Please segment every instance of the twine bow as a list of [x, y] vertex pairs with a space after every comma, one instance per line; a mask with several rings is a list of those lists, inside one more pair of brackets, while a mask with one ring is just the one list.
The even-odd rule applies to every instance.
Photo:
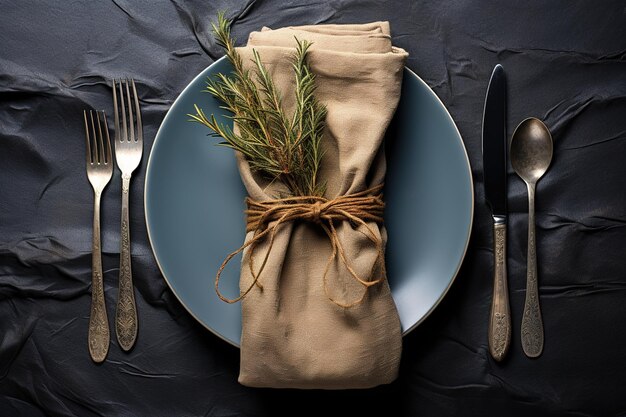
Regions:
[[[383, 241], [367, 223], [371, 222], [383, 224], [383, 213], [385, 205], [382, 196], [383, 183], [364, 191], [335, 198], [330, 200], [323, 197], [293, 197], [259, 202], [248, 197], [246, 200], [247, 232], [254, 232], [252, 238], [235, 251], [227, 256], [218, 270], [215, 281], [215, 290], [220, 299], [228, 303], [234, 303], [244, 298], [256, 286], [263, 288], [259, 280], [269, 258], [277, 231], [283, 223], [299, 220], [319, 225], [325, 232], [329, 239], [332, 249], [324, 270], [323, 281], [325, 293], [332, 302], [341, 307], [348, 308], [359, 304], [364, 300], [368, 288], [380, 283], [386, 277]], [[349, 221], [353, 229], [361, 225], [366, 229], [361, 231], [377, 248], [377, 255], [370, 274], [370, 278], [379, 270], [380, 278], [374, 280], [364, 279], [357, 274], [349, 263], [335, 227], [335, 221]], [[224, 296], [219, 289], [219, 283], [222, 272], [231, 259], [246, 249], [249, 246], [249, 265], [253, 280], [249, 287], [236, 298], [230, 299]], [[327, 277], [329, 268], [338, 256], [351, 276], [365, 288], [361, 297], [353, 302], [345, 303], [333, 298], [328, 290]], [[257, 245], [269, 237], [269, 245], [258, 272], [254, 271], [255, 252]]]

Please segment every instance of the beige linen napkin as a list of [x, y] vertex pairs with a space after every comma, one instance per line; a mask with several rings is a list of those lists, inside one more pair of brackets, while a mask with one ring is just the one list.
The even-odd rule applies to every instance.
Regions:
[[[256, 287], [242, 300], [242, 322], [240, 384], [257, 387], [331, 389], [366, 388], [392, 382], [397, 375], [402, 345], [400, 320], [386, 280], [370, 288], [363, 302], [353, 307], [342, 308], [330, 300], [324, 289], [323, 279], [325, 264], [331, 253], [331, 245], [326, 234], [315, 224], [297, 222], [280, 226], [267, 263], [260, 277], [262, 288]], [[388, 21], [366, 24], [287, 27], [275, 30], [267, 28], [251, 33], [247, 45], [238, 49], [245, 63], [252, 69], [252, 50], [257, 49], [282, 94], [284, 108], [291, 113], [294, 106], [294, 78], [291, 61], [296, 45], [295, 38], [312, 42], [307, 60], [316, 76], [317, 98], [328, 108], [327, 125], [323, 141], [324, 155], [320, 175], [327, 185], [326, 198], [363, 191], [384, 182], [386, 167], [383, 138], [399, 99], [406, 51], [392, 46]], [[351, 265], [360, 276], [372, 280], [381, 278], [370, 273], [377, 256], [377, 249], [359, 228], [354, 229], [348, 222], [337, 223], [337, 231]], [[359, 299], [365, 290], [350, 274], [338, 259], [328, 270], [327, 283], [330, 295], [346, 303]], [[280, 184], [269, 184], [251, 171], [247, 162], [240, 155], [238, 168], [251, 199], [262, 201], [279, 197]], [[248, 252], [244, 252], [240, 283], [242, 291], [249, 287], [253, 279], [250, 273]], [[370, 222], [371, 227], [386, 244], [385, 228]], [[263, 259], [267, 250], [267, 242], [257, 246], [255, 259]], [[248, 232], [246, 241], [252, 238], [254, 232]]]

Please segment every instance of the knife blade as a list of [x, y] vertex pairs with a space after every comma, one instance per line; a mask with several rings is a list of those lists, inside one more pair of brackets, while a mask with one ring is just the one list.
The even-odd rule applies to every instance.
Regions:
[[493, 292], [488, 333], [489, 350], [492, 356], [496, 361], [500, 361], [505, 357], [510, 345], [511, 335], [511, 322], [507, 280], [506, 245], [506, 229], [508, 213], [507, 206], [507, 146], [506, 123], [506, 79], [503, 67], [499, 64], [494, 67], [487, 90], [484, 108], [482, 130], [482, 146], [485, 195], [486, 201], [491, 210], [493, 222], [494, 260]]

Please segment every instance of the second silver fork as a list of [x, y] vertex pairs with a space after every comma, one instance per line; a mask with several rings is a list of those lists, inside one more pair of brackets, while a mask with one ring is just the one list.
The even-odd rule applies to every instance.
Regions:
[[[116, 332], [118, 343], [123, 350], [127, 351], [132, 348], [136, 340], [138, 328], [138, 323], [132, 276], [129, 222], [129, 201], [130, 181], [132, 173], [138, 166], [142, 158], [143, 146], [142, 124], [139, 103], [134, 80], [121, 80], [117, 83], [113, 79], [113, 90], [115, 133], [115, 151], [117, 164], [122, 174], [122, 195], [119, 288], [118, 299], [116, 311]], [[119, 93], [119, 107], [118, 104], [118, 91]]]
[[103, 362], [108, 352], [110, 338], [104, 292], [101, 252], [100, 207], [102, 192], [112, 177], [113, 167], [110, 142], [105, 113], [96, 112], [96, 118], [90, 109], [88, 116], [84, 110], [84, 116], [86, 143], [86, 168], [88, 179], [93, 188], [94, 196], [93, 236], [92, 245], [92, 301], [89, 321], [88, 340], [89, 352], [93, 361], [97, 363]]

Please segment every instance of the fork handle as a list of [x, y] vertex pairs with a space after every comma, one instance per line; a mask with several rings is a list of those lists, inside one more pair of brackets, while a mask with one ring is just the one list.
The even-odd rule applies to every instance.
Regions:
[[120, 271], [119, 276], [119, 289], [116, 316], [116, 333], [119, 344], [123, 350], [128, 351], [133, 347], [136, 339], [138, 327], [137, 312], [136, 308], [132, 278], [129, 223], [129, 200], [130, 174], [122, 174], [122, 200], [121, 223]]
[[97, 191], [94, 195], [93, 235], [92, 246], [92, 299], [89, 323], [88, 338], [88, 343], [90, 355], [93, 361], [97, 363], [103, 362], [108, 352], [110, 336], [105, 301], [103, 283], [103, 273], [101, 253], [100, 212], [100, 207], [101, 193]]
[[492, 302], [488, 333], [489, 349], [492, 357], [497, 361], [502, 361], [509, 349], [511, 337], [511, 324], [509, 300], [508, 298], [506, 256], [506, 222], [498, 221], [494, 221], [493, 231], [494, 235], [494, 282]]

